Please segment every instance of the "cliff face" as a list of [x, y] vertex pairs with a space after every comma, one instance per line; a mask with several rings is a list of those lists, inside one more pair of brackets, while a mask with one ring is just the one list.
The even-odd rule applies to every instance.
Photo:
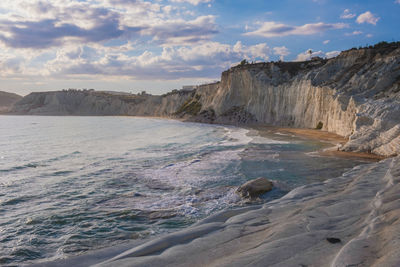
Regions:
[[9, 111], [15, 103], [22, 99], [22, 96], [12, 93], [11, 93], [0, 91], [0, 113]]
[[307, 62], [276, 62], [252, 64], [234, 67], [222, 73], [221, 82], [200, 86], [193, 92], [170, 93], [162, 96], [113, 95], [99, 92], [62, 92], [32, 93], [16, 104], [11, 113], [18, 114], [62, 115], [127, 115], [180, 117], [188, 120], [211, 123], [252, 124], [256, 123], [306, 128], [317, 128], [349, 137], [349, 141], [342, 149], [352, 151], [367, 151], [386, 156], [400, 154], [400, 43], [391, 43], [368, 48], [345, 51], [335, 58], [327, 60], [317, 58]]
[[153, 116], [170, 116], [190, 97], [192, 93], [171, 93], [163, 96], [141, 95], [120, 95], [103, 92], [69, 90], [67, 91], [43, 92], [30, 94], [17, 103], [10, 112], [11, 114], [44, 115], [69, 115], [102, 116], [120, 115]]
[[[245, 122], [253, 122], [275, 125], [308, 128], [320, 128], [349, 138], [351, 140], [341, 149], [356, 151], [367, 151], [386, 156], [400, 153], [400, 48], [394, 47], [380, 53], [378, 49], [367, 49], [353, 50], [344, 52], [334, 59], [326, 60], [318, 59], [307, 62], [273, 63], [254, 64], [236, 67], [224, 72], [220, 83], [202, 86], [196, 92], [202, 105], [202, 109], [195, 120], [204, 121], [210, 120], [209, 114], [214, 114], [211, 120], [217, 122], [229, 122], [231, 115]], [[208, 118], [204, 119], [202, 114], [206, 114]]]

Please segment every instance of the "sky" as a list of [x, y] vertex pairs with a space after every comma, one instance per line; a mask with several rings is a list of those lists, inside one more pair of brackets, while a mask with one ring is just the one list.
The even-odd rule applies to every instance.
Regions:
[[32, 0], [0, 0], [0, 90], [26, 95], [30, 92], [58, 90], [71, 88], [122, 91], [136, 93], [144, 90], [153, 94], [161, 94], [184, 85], [196, 85], [220, 80], [220, 73], [244, 59], [250, 61], [285, 61], [308, 60], [307, 50], [311, 49], [314, 56], [333, 57], [343, 50], [374, 44], [381, 41], [400, 41], [400, 0], [228, 0]]

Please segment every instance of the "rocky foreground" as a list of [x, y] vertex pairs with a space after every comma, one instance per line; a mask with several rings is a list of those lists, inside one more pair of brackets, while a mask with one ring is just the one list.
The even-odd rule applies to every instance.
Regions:
[[280, 199], [267, 203], [262, 206], [255, 206], [222, 212], [206, 219], [187, 229], [140, 244], [128, 244], [121, 248], [112, 248], [73, 258], [38, 264], [37, 266], [191, 266], [328, 266], [336, 267], [349, 266], [400, 266], [400, 157], [383, 160], [378, 163], [359, 166], [337, 178], [331, 179], [324, 182], [299, 187]]
[[209, 218], [186, 230], [145, 243], [97, 265], [98, 266], [336, 266], [400, 266], [400, 157], [385, 160], [379, 163], [357, 167], [340, 177], [317, 184], [307, 185], [294, 190], [281, 199], [268, 203], [261, 207], [224, 212]]
[[400, 266], [400, 157], [385, 160], [379, 163], [357, 167], [340, 177], [317, 184], [307, 185], [294, 190], [281, 199], [268, 203], [261, 207], [224, 212], [207, 219], [188, 229], [141, 245], [97, 265], [98, 266], [336, 266]]

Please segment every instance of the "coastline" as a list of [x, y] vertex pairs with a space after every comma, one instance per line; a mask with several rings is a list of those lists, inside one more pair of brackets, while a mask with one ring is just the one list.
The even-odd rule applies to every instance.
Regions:
[[96, 265], [98, 266], [267, 266], [397, 266], [400, 262], [397, 256], [400, 251], [399, 240], [393, 237], [400, 229], [399, 199], [400, 158], [396, 157], [376, 163], [359, 166], [337, 178], [296, 188], [280, 199], [269, 202], [260, 207], [223, 212], [214, 215], [185, 230], [152, 240], [142, 245], [133, 248], [113, 258]]
[[[220, 82], [198, 86], [194, 91], [185, 94], [173, 93], [159, 96], [145, 95], [130, 97], [76, 90], [32, 93], [17, 103], [10, 112], [17, 114], [94, 114], [115, 116], [140, 115], [149, 118], [169, 119], [190, 122], [221, 123], [254, 130], [261, 136], [266, 128], [263, 123], [301, 127], [308, 129], [273, 127], [278, 135], [294, 135], [324, 143], [318, 151], [304, 153], [316, 157], [337, 157], [361, 160], [372, 163], [358, 166], [344, 173], [343, 167], [335, 169], [343, 174], [335, 178], [295, 188], [283, 197], [251, 210], [241, 210], [221, 212], [181, 231], [147, 240], [142, 244], [133, 244], [132, 248], [116, 256], [116, 252], [97, 258], [101, 252], [85, 255], [86, 259], [93, 257], [90, 263], [102, 266], [245, 266], [400, 266], [400, 238], [398, 234], [400, 230], [400, 156], [392, 157], [400, 154], [399, 93], [399, 63], [400, 47], [398, 42], [389, 44], [384, 42], [374, 46], [344, 51], [336, 57], [326, 61], [321, 59], [299, 62], [279, 62], [259, 63], [233, 67], [222, 73]], [[310, 129], [316, 127], [352, 137], [348, 140], [330, 133]], [[66, 266], [74, 265], [81, 260], [66, 259]], [[363, 151], [368, 153], [343, 152], [338, 150], [353, 151]], [[302, 165], [291, 170], [301, 172]], [[323, 172], [315, 171], [317, 175], [323, 177]], [[60, 266], [53, 262], [47, 266]]]
[[[359, 176], [359, 171], [370, 168], [364, 166], [376, 166], [388, 161], [393, 161], [397, 159], [389, 159], [380, 163], [370, 164], [359, 166], [337, 178], [296, 188], [281, 198], [267, 203], [262, 206], [254, 205], [249, 207], [219, 212], [187, 228], [173, 233], [122, 245], [115, 248], [108, 248], [50, 262], [43, 262], [31, 265], [36, 266], [86, 266], [90, 265], [101, 266], [183, 266], [189, 265], [200, 266], [206, 265], [215, 266], [241, 266], [249, 264], [256, 266], [264, 266], [265, 259], [255, 264], [248, 256], [238, 257], [234, 252], [241, 253], [250, 247], [257, 246], [263, 243], [256, 235], [260, 232], [266, 231], [268, 238], [274, 235], [275, 231], [280, 231], [285, 238], [293, 241], [292, 245], [280, 239], [270, 239], [268, 243], [284, 242], [279, 247], [278, 257], [289, 257], [284, 250], [301, 248], [305, 245], [315, 248], [312, 244], [316, 242], [323, 247], [317, 249], [328, 249], [332, 252], [331, 247], [326, 244], [320, 234], [309, 231], [310, 218], [327, 215], [319, 209], [331, 208], [331, 199], [337, 197], [347, 198], [346, 194], [340, 191], [352, 191], [346, 186], [353, 182], [352, 178]], [[345, 139], [337, 135], [326, 132], [308, 129], [282, 128], [278, 127], [238, 125], [238, 127], [254, 130], [262, 137], [267, 133], [272, 133], [292, 134], [296, 136], [329, 144], [329, 148], [314, 152], [322, 156], [361, 158], [372, 161], [382, 160], [373, 155], [369, 158], [369, 154], [348, 152], [329, 151], [333, 149]], [[303, 240], [298, 240], [299, 233], [293, 230], [302, 228], [307, 230], [312, 237], [306, 237], [306, 244], [300, 244]], [[315, 260], [309, 264], [315, 264], [319, 253], [307, 253], [300, 258], [310, 258], [302, 262]], [[304, 226], [304, 217], [298, 210], [309, 210], [312, 215], [308, 219], [308, 224]], [[191, 255], [197, 251], [201, 251], [194, 259], [186, 255]], [[320, 226], [326, 224], [333, 227], [329, 221], [319, 222]], [[275, 256], [273, 252], [268, 252], [268, 261]], [[334, 245], [335, 254], [340, 252], [339, 245]], [[274, 225], [270, 226], [274, 214], [278, 215], [274, 220]], [[154, 119], [173, 119], [175, 118], [150, 117]], [[348, 231], [348, 236], [361, 229]], [[218, 249], [218, 253], [211, 250], [215, 245]], [[302, 226], [292, 225], [298, 220]], [[318, 266], [328, 266], [322, 262], [318, 262]], [[350, 211], [346, 210], [347, 216], [353, 216]], [[293, 221], [291, 225], [287, 226], [289, 218]], [[273, 264], [279, 265], [284, 263], [280, 261]], [[228, 243], [229, 248], [220, 245]], [[364, 203], [370, 199], [362, 199]], [[340, 189], [336, 184], [339, 180]], [[323, 205], [316, 205], [322, 201]], [[335, 231], [332, 235], [338, 236]], [[327, 200], [329, 205], [324, 205]], [[312, 203], [303, 206], [307, 202]], [[247, 234], [247, 228], [251, 229]], [[330, 229], [325, 229], [328, 233]], [[271, 250], [276, 252], [276, 248]], [[344, 216], [342, 212], [340, 216]]]
[[[398, 229], [398, 224], [390, 228], [378, 223], [381, 205], [375, 205], [378, 196], [388, 191], [396, 192], [396, 189], [388, 189], [394, 182], [393, 178], [397, 178], [400, 167], [400, 157], [386, 159], [372, 154], [336, 151], [336, 147], [344, 143], [346, 139], [335, 134], [309, 129], [302, 129], [261, 126], [249, 127], [257, 132], [261, 137], [266, 132], [290, 133], [296, 136], [327, 143], [331, 147], [314, 152], [322, 156], [326, 156], [363, 159], [374, 163], [358, 166], [339, 177], [320, 183], [316, 183], [296, 188], [281, 198], [267, 203], [260, 207], [253, 206], [250, 210], [237, 208], [235, 215], [230, 211], [223, 211], [207, 218], [186, 229], [166, 236], [153, 239], [146, 243], [125, 252], [96, 266], [226, 266], [300, 266], [339, 266], [371, 264], [377, 262], [390, 266], [398, 264], [395, 251], [400, 251], [396, 246], [390, 246], [390, 251], [379, 251], [382, 256], [377, 259], [368, 255], [379, 250], [379, 245], [372, 243], [381, 238], [380, 232]], [[331, 244], [326, 240], [331, 237], [340, 239], [340, 244]], [[365, 184], [371, 185], [368, 194], [364, 193]], [[357, 221], [365, 221], [359, 226], [353, 225]], [[360, 202], [364, 208], [354, 212], [355, 207], [360, 208]], [[365, 232], [369, 233], [366, 237]]]
[[[264, 132], [273, 133], [280, 133], [283, 135], [293, 135], [298, 137], [330, 144], [330, 147], [315, 152], [315, 154], [322, 156], [328, 156], [346, 158], [357, 158], [373, 162], [377, 162], [390, 157], [391, 156], [383, 156], [371, 153], [362, 152], [346, 151], [339, 150], [339, 148], [345, 145], [349, 141], [346, 138], [337, 134], [326, 131], [306, 128], [295, 128], [253, 124], [238, 124], [230, 123], [226, 124], [187, 120], [186, 118], [182, 118], [171, 116], [149, 116], [115, 115], [108, 115], [105, 117], [129, 117], [149, 119], [172, 120], [188, 123], [200, 123], [224, 126], [231, 126], [243, 128], [251, 130], [256, 130], [261, 137], [263, 136]], [[52, 116], [56, 117], [61, 115], [32, 115], [30, 114], [25, 115], [13, 114], [4, 114], [0, 113], [0, 116]], [[62, 115], [66, 117], [70, 116], [73, 117], [104, 117], [104, 115]]]
[[362, 152], [343, 151], [339, 150], [348, 140], [344, 137], [330, 132], [319, 130], [314, 129], [296, 128], [280, 127], [272, 126], [263, 125], [265, 126], [252, 126], [251, 129], [257, 130], [262, 137], [265, 132], [286, 135], [291, 135], [308, 140], [312, 140], [321, 142], [329, 145], [328, 147], [314, 152], [313, 153], [317, 155], [324, 156], [347, 158], [353, 158], [365, 160], [372, 162], [377, 162], [385, 159], [389, 157], [386, 157], [370, 153]]

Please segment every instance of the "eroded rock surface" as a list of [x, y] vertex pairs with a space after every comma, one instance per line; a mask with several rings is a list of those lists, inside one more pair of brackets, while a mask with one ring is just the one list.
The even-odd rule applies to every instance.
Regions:
[[400, 266], [400, 236], [400, 179], [400, 156], [377, 163], [359, 166], [339, 177], [319, 183], [299, 187], [282, 198], [262, 205], [227, 211], [212, 216], [185, 230], [159, 238], [133, 248], [95, 266], [274, 266], [329, 266], [333, 267], [352, 266]]

